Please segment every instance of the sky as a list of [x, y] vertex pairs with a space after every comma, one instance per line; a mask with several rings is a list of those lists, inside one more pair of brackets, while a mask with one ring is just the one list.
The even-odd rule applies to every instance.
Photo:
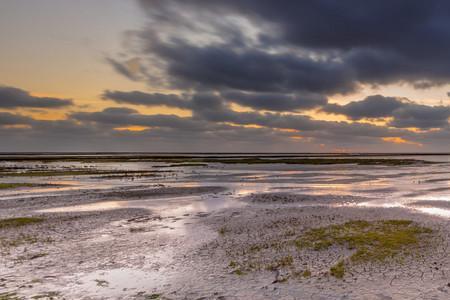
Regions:
[[0, 152], [60, 151], [221, 152], [449, 152], [450, 146], [450, 2], [443, 0], [367, 0], [317, 0], [313, 1], [291, 0], [182, 0], [1, 0], [0, 8]]

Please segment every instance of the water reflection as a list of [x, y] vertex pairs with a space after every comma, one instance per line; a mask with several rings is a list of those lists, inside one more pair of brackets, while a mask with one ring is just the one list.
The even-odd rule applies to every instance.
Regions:
[[219, 194], [214, 196], [183, 196], [167, 198], [169, 197], [144, 200], [114, 201], [105, 201], [79, 205], [60, 207], [38, 210], [38, 212], [45, 213], [81, 212], [110, 210], [124, 208], [137, 208], [148, 209], [161, 216], [180, 216], [187, 213], [208, 212], [214, 211], [219, 209], [245, 206], [244, 202], [237, 201], [232, 198], [226, 196], [229, 194]]
[[[218, 195], [182, 197], [133, 201], [113, 201], [44, 210], [41, 212], [57, 212], [103, 210], [122, 208], [146, 208], [164, 213], [172, 211], [173, 214], [184, 213], [191, 211], [207, 211], [237, 205], [235, 199], [255, 193], [278, 192], [300, 193], [320, 195], [349, 195], [371, 198], [367, 202], [358, 204], [359, 206], [410, 207], [410, 203], [418, 201], [450, 201], [450, 163], [437, 164], [414, 166], [395, 166], [327, 165], [328, 166], [300, 165], [223, 165], [211, 164], [209, 168], [199, 167], [179, 168], [175, 177], [153, 178], [135, 178], [133, 181], [107, 178], [75, 177], [71, 180], [58, 181], [56, 178], [46, 182], [63, 186], [59, 187], [44, 187], [33, 189], [6, 191], [0, 192], [0, 200], [5, 199], [32, 197], [39, 195], [55, 194], [76, 189], [84, 190], [133, 186], [154, 186], [157, 182], [167, 186], [183, 186], [187, 187], [219, 185], [227, 187], [230, 192]], [[145, 162], [110, 163], [92, 163], [88, 166], [101, 169], [156, 170], [155, 163]], [[443, 161], [450, 161], [450, 156], [412, 156], [407, 158]], [[87, 167], [81, 163], [59, 162], [51, 164], [53, 168], [74, 167]], [[39, 182], [40, 178], [30, 178], [30, 182]], [[439, 210], [435, 210], [437, 215], [446, 215]], [[434, 209], [426, 208], [427, 213], [433, 213]], [[167, 171], [167, 167], [160, 170]], [[441, 206], [441, 210], [448, 211]]]

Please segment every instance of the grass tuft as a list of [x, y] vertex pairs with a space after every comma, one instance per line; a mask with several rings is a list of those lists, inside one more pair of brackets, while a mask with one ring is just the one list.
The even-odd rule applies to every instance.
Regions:
[[345, 271], [345, 265], [343, 260], [340, 260], [339, 262], [330, 268], [330, 274], [335, 277], [341, 279], [344, 277]]
[[302, 272], [302, 276], [305, 278], [307, 278], [311, 277], [311, 271], [308, 269], [307, 269]]

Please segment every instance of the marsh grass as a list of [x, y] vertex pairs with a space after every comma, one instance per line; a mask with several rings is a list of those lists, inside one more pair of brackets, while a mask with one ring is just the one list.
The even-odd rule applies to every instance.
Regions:
[[307, 269], [303, 271], [301, 275], [303, 276], [301, 277], [307, 278], [311, 277], [311, 271], [308, 269]]
[[23, 297], [19, 297], [16, 292], [0, 292], [0, 300], [20, 300], [24, 299]]
[[240, 276], [245, 275], [245, 272], [240, 269], [237, 269], [233, 271], [233, 273]]
[[389, 166], [412, 165], [419, 163], [425, 164], [426, 163], [430, 163], [425, 161], [412, 159], [395, 159], [373, 158], [337, 158], [339, 159], [331, 158], [283, 158], [279, 159], [257, 158], [248, 158], [226, 159], [210, 159], [206, 158], [197, 160], [199, 162], [230, 164], [294, 164], [317, 165], [349, 164], [368, 165], [382, 165]]
[[387, 220], [370, 222], [366, 221], [357, 220], [347, 222], [342, 224], [312, 229], [307, 232], [295, 241], [297, 247], [302, 248], [304, 247], [318, 251], [327, 249], [333, 246], [343, 246], [350, 250], [355, 250], [354, 254], [350, 255], [350, 260], [354, 262], [383, 262], [396, 256], [401, 253], [406, 254], [415, 246], [419, 243], [419, 239], [420, 235], [433, 233], [431, 229], [424, 227], [418, 225], [409, 220]]
[[[419, 163], [426, 164], [431, 162], [420, 160], [397, 158], [389, 159], [377, 157], [364, 157], [359, 154], [337, 154], [332, 157], [325, 155], [311, 158], [309, 155], [266, 155], [250, 156], [246, 155], [238, 156], [224, 156], [226, 155], [216, 156], [209, 155], [201, 156], [197, 155], [193, 156], [185, 155], [138, 155], [118, 154], [116, 155], [93, 155], [81, 157], [77, 155], [59, 156], [40, 156], [4, 157], [0, 158], [0, 161], [12, 161], [16, 162], [25, 161], [35, 161], [44, 163], [53, 162], [73, 162], [92, 163], [115, 162], [158, 162], [174, 164], [195, 165], [209, 163], [235, 164], [239, 163], [248, 164], [273, 164], [277, 163], [286, 164], [346, 164], [377, 165], [387, 165], [391, 166], [402, 165], [410, 165]], [[401, 157], [401, 155], [390, 155]]]
[[398, 259], [400, 262], [403, 256], [411, 254], [416, 248], [420, 242], [421, 238], [432, 233], [431, 229], [421, 226], [409, 220], [391, 220], [375, 221], [371, 222], [359, 220], [354, 220], [342, 224], [310, 229], [294, 242], [299, 249], [307, 248], [317, 251], [326, 250], [333, 246], [343, 247], [354, 252], [346, 261], [342, 260], [330, 268], [330, 274], [337, 278], [341, 278], [345, 275], [346, 264], [353, 263], [382, 263], [392, 259]]
[[287, 255], [276, 260], [272, 264], [267, 266], [266, 269], [272, 271], [282, 268], [289, 267], [293, 265], [294, 261], [293, 257], [291, 255]]
[[43, 222], [44, 220], [43, 218], [35, 217], [20, 217], [16, 218], [0, 219], [0, 229], [20, 227]]
[[60, 297], [60, 292], [53, 291], [49, 291], [42, 294], [36, 295], [31, 297], [31, 299], [41, 299], [50, 300], [54, 300]]
[[11, 189], [23, 187], [32, 187], [37, 186], [36, 184], [28, 183], [0, 183], [0, 190], [3, 189]]
[[[317, 271], [318, 277], [327, 274], [340, 279], [344, 277], [347, 271], [358, 265], [365, 266], [376, 266], [386, 263], [404, 263], [406, 258], [418, 254], [423, 245], [434, 240], [435, 235], [433, 231], [410, 220], [381, 220], [375, 221], [354, 220], [343, 223], [308, 229], [302, 232], [292, 229], [283, 231], [278, 237], [266, 238], [258, 242], [257, 240], [248, 243], [244, 248], [233, 250], [229, 252], [233, 259], [228, 267], [232, 269], [239, 269], [246, 272], [267, 270], [274, 271], [282, 269], [294, 274], [296, 278], [308, 278], [312, 276], [312, 272], [301, 265], [303, 257], [322, 255], [331, 255], [341, 259], [336, 262], [322, 266], [328, 269], [325, 273], [321, 270]], [[238, 233], [229, 228], [221, 227], [219, 232], [223, 240], [233, 240], [233, 233]]]
[[330, 274], [335, 277], [340, 279], [344, 277], [345, 271], [345, 265], [343, 260], [340, 260], [339, 262], [330, 268]]

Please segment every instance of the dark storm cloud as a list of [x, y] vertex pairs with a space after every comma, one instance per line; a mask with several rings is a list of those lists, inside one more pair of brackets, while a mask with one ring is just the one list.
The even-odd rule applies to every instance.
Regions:
[[424, 129], [437, 128], [441, 128], [445, 127], [449, 125], [450, 111], [450, 107], [439, 106], [433, 107], [423, 105], [412, 104], [408, 105], [405, 105], [399, 109], [394, 111], [393, 115], [394, 119], [388, 124], [394, 127], [403, 128], [414, 127]]
[[183, 83], [192, 87], [229, 88], [258, 91], [300, 90], [330, 94], [350, 92], [357, 88], [359, 84], [383, 84], [399, 82], [409, 82], [417, 88], [425, 88], [450, 82], [450, 2], [442, 0], [362, 1], [357, 0], [339, 1], [320, 0], [316, 1], [286, 1], [280, 2], [267, 0], [195, 1], [139, 1], [149, 17], [150, 26], [139, 34], [145, 44], [140, 54], [152, 56], [152, 61], [163, 60], [168, 80], [172, 85], [180, 87]]
[[374, 95], [372, 96], [367, 96], [364, 100], [351, 102], [345, 105], [329, 104], [323, 108], [324, 111], [337, 114], [342, 114], [352, 119], [356, 120], [364, 118], [381, 118], [388, 117], [392, 116], [393, 112], [397, 109], [405, 105], [405, 103], [401, 102], [398, 98], [392, 97], [386, 97], [379, 95]]
[[[201, 93], [181, 96], [173, 95], [151, 94], [139, 92], [107, 92], [103, 95], [110, 95], [105, 97], [120, 103], [152, 105], [162, 105], [191, 110], [194, 118], [198, 120], [202, 119], [211, 122], [229, 122], [241, 125], [256, 125], [268, 127], [301, 130], [319, 130], [329, 128], [332, 122], [313, 120], [309, 116], [272, 113], [247, 112], [241, 113], [231, 110], [230, 102], [236, 103], [256, 109], [279, 111], [295, 110], [301, 108], [321, 107], [324, 112], [344, 115], [353, 120], [368, 119], [390, 118], [388, 125], [392, 127], [403, 128], [414, 127], [424, 129], [436, 128], [447, 126], [450, 115], [450, 106], [429, 106], [416, 104], [405, 98], [387, 97], [380, 95], [369, 96], [360, 101], [354, 101], [345, 105], [331, 104], [326, 104], [326, 99], [322, 99], [322, 106], [318, 105], [321, 99], [320, 97], [309, 102], [304, 102], [303, 98], [297, 100], [292, 95], [284, 94], [260, 93], [262, 94], [235, 92], [237, 91], [225, 92], [219, 95], [211, 93]], [[127, 115], [138, 112], [122, 108], [110, 108], [96, 116], [107, 119], [116, 110], [125, 110]], [[358, 131], [356, 123], [347, 126], [350, 130], [353, 126]], [[123, 115], [114, 113], [115, 117]], [[147, 121], [142, 121], [141, 126]]]
[[38, 97], [30, 95], [27, 91], [14, 87], [0, 86], [0, 108], [9, 109], [20, 108], [57, 108], [72, 105], [72, 100], [68, 99], [63, 99], [47, 97]]
[[357, 120], [365, 118], [393, 118], [388, 123], [389, 126], [401, 128], [407, 128], [412, 127], [424, 129], [437, 128], [448, 126], [448, 120], [450, 116], [450, 106], [435, 106], [419, 105], [405, 99], [401, 99], [393, 97], [386, 97], [379, 95], [367, 96], [364, 100], [351, 102], [345, 105], [329, 104], [323, 107], [323, 110], [330, 113], [341, 114], [346, 116], [353, 120]]
[[[291, 130], [316, 143], [332, 143], [339, 146], [380, 145], [384, 137], [400, 137], [392, 140], [417, 145], [427, 143], [427, 136], [434, 136], [429, 140], [436, 148], [448, 143], [443, 137], [448, 136], [449, 107], [417, 104], [405, 98], [375, 95], [343, 105], [328, 103], [328, 98], [337, 94], [346, 95], [358, 91], [363, 85], [375, 86], [389, 84], [408, 84], [418, 90], [450, 83], [450, 3], [442, 0], [361, 1], [357, 0], [339, 1], [321, 0], [309, 1], [230, 0], [141, 1], [141, 6], [148, 17], [148, 24], [133, 35], [137, 41], [130, 50], [130, 56], [114, 61], [128, 71], [130, 59], [137, 57], [147, 73], [139, 72], [140, 79], [152, 87], [178, 90], [176, 95], [149, 94], [138, 92], [105, 92], [104, 97], [117, 103], [153, 106], [161, 105], [192, 110], [192, 118], [171, 119], [163, 130], [177, 130], [178, 126], [168, 125], [176, 121], [188, 128], [191, 121], [197, 130], [215, 134], [209, 129], [232, 124], [243, 130], [243, 126], [259, 126], [273, 132]], [[353, 123], [318, 120], [304, 114], [311, 109], [347, 116]], [[156, 120], [134, 113], [125, 117], [133, 124], [154, 124]], [[385, 119], [387, 126], [377, 126], [360, 122], [367, 119]], [[249, 112], [234, 112], [232, 104], [237, 104], [254, 110]], [[411, 127], [426, 130], [440, 128], [431, 132], [421, 133], [405, 130]]]
[[290, 54], [270, 54], [259, 50], [246, 48], [241, 51], [236, 51], [219, 46], [196, 47], [180, 42], [176, 43], [153, 45], [154, 50], [167, 64], [168, 81], [175, 87], [184, 87], [188, 86], [200, 89], [233, 89], [266, 92], [282, 92], [303, 91], [314, 93], [345, 93], [353, 91], [356, 87], [353, 76], [353, 71], [344, 64], [327, 59], [319, 61]]

